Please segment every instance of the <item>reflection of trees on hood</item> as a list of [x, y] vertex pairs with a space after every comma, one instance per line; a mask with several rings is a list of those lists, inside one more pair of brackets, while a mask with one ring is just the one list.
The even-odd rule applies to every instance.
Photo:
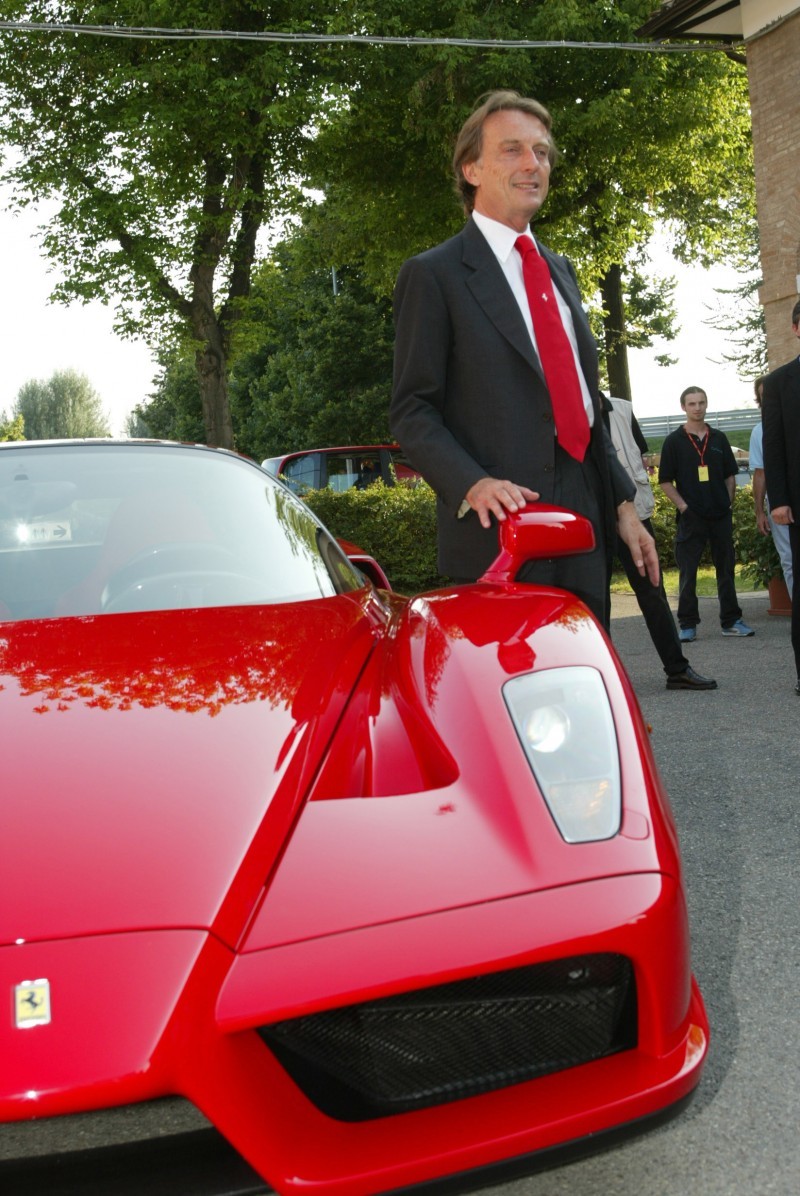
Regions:
[[[417, 675], [423, 679], [426, 703], [432, 709], [436, 706], [440, 684], [454, 641], [465, 641], [479, 648], [496, 645], [498, 662], [505, 672], [511, 675], [535, 668], [536, 654], [532, 646], [532, 636], [549, 625], [576, 635], [591, 617], [575, 596], [544, 591], [537, 593], [529, 586], [511, 590], [487, 586], [451, 590], [420, 596], [412, 600], [405, 615], [410, 638], [410, 649], [418, 664]], [[421, 644], [421, 654], [415, 646]]]
[[435, 689], [452, 639], [466, 640], [478, 647], [496, 644], [501, 665], [508, 673], [527, 671], [535, 666], [535, 654], [527, 641], [544, 626], [556, 626], [575, 635], [584, 626], [589, 616], [584, 606], [573, 596], [544, 590], [538, 593], [532, 588], [522, 587], [512, 590], [500, 590], [489, 586], [450, 592], [439, 597], [429, 596], [414, 600], [414, 609], [424, 602], [426, 618], [426, 676], [429, 686], [428, 701], [433, 702]]
[[22, 696], [39, 700], [36, 713], [65, 712], [78, 705], [101, 709], [163, 708], [190, 713], [203, 711], [213, 717], [225, 706], [259, 701], [289, 707], [298, 722], [311, 718], [325, 706], [334, 677], [324, 662], [324, 645], [343, 645], [362, 616], [360, 606], [344, 597], [281, 606], [164, 612], [4, 624], [0, 638], [0, 690], [17, 686]]

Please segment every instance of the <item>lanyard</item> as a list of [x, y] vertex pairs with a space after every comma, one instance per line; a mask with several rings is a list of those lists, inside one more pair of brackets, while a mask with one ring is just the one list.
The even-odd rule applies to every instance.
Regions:
[[710, 429], [706, 431], [701, 447], [699, 447], [694, 436], [687, 431], [685, 424], [683, 429], [686, 434], [689, 441], [697, 453], [700, 459], [700, 465], [705, 467], [705, 454], [708, 446], [710, 434]]

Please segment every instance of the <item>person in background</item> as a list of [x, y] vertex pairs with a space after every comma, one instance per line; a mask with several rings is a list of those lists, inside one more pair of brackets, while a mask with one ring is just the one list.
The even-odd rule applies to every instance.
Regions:
[[[788, 527], [794, 577], [800, 564], [800, 525], [796, 522], [800, 508], [800, 358], [796, 357], [764, 378], [762, 418], [764, 427], [763, 440], [765, 477], [772, 518], [777, 525]], [[795, 693], [800, 697], [800, 585], [792, 593], [791, 637], [796, 669]], [[796, 337], [800, 338], [800, 300], [793, 307], [791, 318], [792, 328]]]
[[576, 511], [592, 521], [597, 545], [591, 553], [526, 564], [517, 580], [559, 586], [579, 596], [606, 627], [609, 621], [608, 556], [618, 533], [630, 548], [635, 567], [659, 579], [656, 545], [635, 513], [632, 484], [618, 462], [603, 423], [597, 389], [598, 355], [571, 262], [545, 248], [531, 233], [530, 224], [546, 200], [556, 153], [549, 112], [539, 102], [512, 91], [493, 91], [483, 98], [460, 130], [453, 158], [454, 179], [468, 220], [453, 238], [405, 262], [398, 276], [394, 301], [396, 336], [390, 427], [410, 461], [437, 493], [438, 568], [455, 582], [475, 581], [487, 568], [498, 552], [497, 522], [537, 499]]
[[[683, 653], [676, 625], [661, 578], [657, 585], [635, 568], [627, 545], [618, 538], [616, 553], [636, 598], [654, 646], [660, 658], [667, 677], [666, 688], [672, 690], [711, 690], [717, 688], [717, 682], [696, 672]], [[650, 518], [655, 508], [655, 500], [643, 457], [648, 451], [648, 445], [634, 414], [631, 403], [622, 399], [604, 396], [601, 391], [604, 410], [603, 415], [620, 462], [636, 487], [635, 508], [646, 529], [653, 534]]]
[[716, 576], [722, 634], [731, 637], [751, 637], [755, 632], [743, 620], [735, 589], [735, 553], [733, 541], [732, 506], [738, 469], [728, 438], [718, 429], [710, 427], [705, 420], [708, 403], [706, 392], [698, 386], [688, 386], [681, 395], [680, 402], [686, 416], [686, 423], [667, 436], [662, 447], [659, 477], [661, 488], [678, 510], [675, 555], [679, 570], [678, 624], [681, 643], [693, 642], [700, 619], [696, 588], [698, 567], [706, 545], [710, 545]]
[[[763, 423], [759, 422], [752, 431], [749, 443], [749, 465], [752, 476], [752, 488], [757, 526], [760, 533], [764, 535], [771, 534], [781, 563], [781, 568], [790, 598], [793, 590], [793, 574], [790, 539], [788, 526], [776, 524], [769, 513], [769, 506], [766, 500], [766, 484], [763, 454]], [[754, 384], [757, 407], [762, 408], [764, 377], [759, 377]]]

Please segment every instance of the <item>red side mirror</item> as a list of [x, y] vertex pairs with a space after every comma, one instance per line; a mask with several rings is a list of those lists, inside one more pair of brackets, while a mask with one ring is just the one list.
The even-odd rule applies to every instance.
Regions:
[[375, 559], [366, 553], [359, 547], [346, 540], [338, 539], [338, 544], [348, 558], [376, 587], [388, 590], [393, 589], [383, 569]]
[[529, 560], [546, 559], [589, 552], [595, 547], [594, 529], [589, 519], [572, 511], [539, 503], [531, 503], [519, 512], [510, 515], [499, 526], [500, 553], [480, 580], [484, 582], [505, 583], [513, 581], [522, 566]]

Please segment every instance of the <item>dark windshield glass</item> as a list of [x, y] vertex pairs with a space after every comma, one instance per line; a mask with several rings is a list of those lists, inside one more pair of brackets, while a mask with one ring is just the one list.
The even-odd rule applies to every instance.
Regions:
[[306, 600], [357, 588], [363, 581], [308, 509], [255, 465], [232, 455], [196, 447], [132, 444], [10, 446], [0, 452], [0, 617], [11, 619]]

